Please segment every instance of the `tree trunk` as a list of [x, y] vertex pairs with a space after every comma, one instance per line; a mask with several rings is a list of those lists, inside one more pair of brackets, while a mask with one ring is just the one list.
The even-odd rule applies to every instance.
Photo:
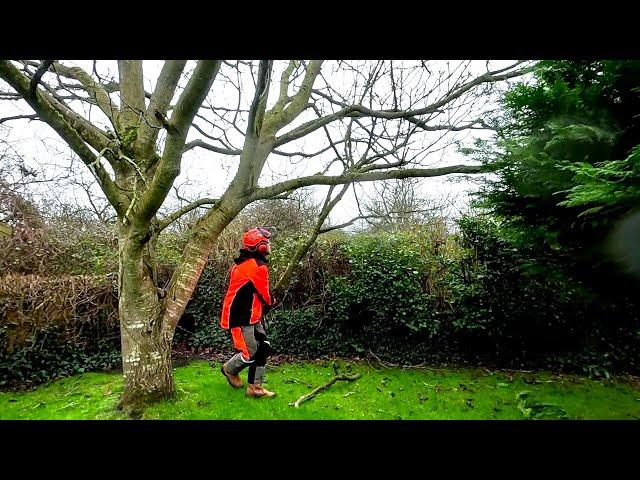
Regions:
[[133, 229], [120, 225], [119, 278], [120, 285], [119, 298], [119, 310], [124, 380], [124, 391], [118, 407], [134, 417], [140, 416], [146, 405], [162, 399], [171, 397], [174, 392], [171, 361], [171, 339], [162, 328], [162, 303], [156, 283], [153, 247], [153, 241], [143, 241], [144, 235], [131, 234]]
[[304, 243], [298, 248], [289, 262], [285, 270], [273, 289], [273, 294], [276, 298], [281, 299], [288, 288], [291, 280], [294, 274], [299, 267], [299, 263], [307, 254], [317, 239], [319, 232], [315, 227], [311, 234]]
[[293, 275], [298, 268], [298, 264], [307, 254], [316, 241], [321, 232], [322, 226], [329, 214], [338, 202], [342, 199], [350, 184], [346, 184], [336, 197], [332, 201], [331, 198], [334, 187], [330, 187], [324, 204], [319, 217], [308, 239], [297, 249], [282, 275], [273, 290], [276, 297], [279, 298], [283, 296], [288, 287]]
[[[139, 416], [148, 404], [172, 396], [174, 392], [171, 362], [171, 345], [175, 329], [191, 297], [208, 259], [209, 254], [222, 231], [240, 212], [249, 203], [244, 191], [253, 186], [255, 171], [248, 168], [244, 176], [233, 182], [217, 204], [202, 217], [193, 228], [179, 264], [172, 277], [166, 296], [157, 285], [154, 246], [155, 240], [148, 229], [125, 223], [120, 225], [120, 287], [119, 306], [125, 388], [119, 406], [133, 416]], [[262, 147], [259, 155], [252, 156], [250, 166], [262, 165], [268, 153], [268, 147]]]
[[221, 232], [237, 215], [246, 205], [246, 201], [240, 197], [232, 198], [223, 196], [220, 203], [201, 218], [193, 229], [193, 233], [185, 249], [180, 263], [173, 275], [167, 297], [167, 302], [163, 321], [164, 329], [171, 339], [180, 318], [184, 312], [207, 262], [210, 253]]

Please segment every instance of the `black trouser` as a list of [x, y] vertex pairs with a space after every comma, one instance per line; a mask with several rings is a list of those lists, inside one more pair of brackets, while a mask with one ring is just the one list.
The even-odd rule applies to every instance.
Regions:
[[248, 383], [253, 384], [261, 384], [263, 380], [267, 359], [272, 352], [262, 321], [252, 325], [232, 328], [231, 333], [234, 345], [239, 352], [230, 359], [225, 365], [226, 370], [231, 374], [237, 375], [245, 368], [249, 365], [248, 376]]

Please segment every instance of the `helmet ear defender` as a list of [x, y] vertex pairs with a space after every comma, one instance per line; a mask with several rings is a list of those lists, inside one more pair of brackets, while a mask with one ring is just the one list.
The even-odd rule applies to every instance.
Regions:
[[260, 227], [256, 227], [246, 232], [243, 238], [243, 248], [249, 251], [259, 252], [261, 254], [265, 254], [269, 253], [269, 238], [273, 236], [272, 232]]

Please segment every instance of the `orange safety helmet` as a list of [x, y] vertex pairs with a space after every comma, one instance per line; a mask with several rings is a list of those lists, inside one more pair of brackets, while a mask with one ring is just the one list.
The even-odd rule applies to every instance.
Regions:
[[249, 251], [257, 251], [258, 253], [265, 254], [269, 253], [270, 239], [273, 235], [270, 231], [260, 227], [252, 228], [244, 234], [242, 241], [243, 248]]

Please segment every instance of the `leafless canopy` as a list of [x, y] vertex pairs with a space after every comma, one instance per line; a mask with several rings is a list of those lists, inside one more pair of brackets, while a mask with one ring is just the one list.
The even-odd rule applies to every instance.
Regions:
[[[343, 61], [329, 62], [292, 60], [288, 62], [267, 62], [223, 61], [219, 63], [213, 87], [204, 93], [201, 105], [194, 106], [193, 119], [180, 126], [186, 137], [181, 152], [192, 152], [203, 162], [217, 162], [223, 156], [241, 159], [247, 135], [260, 126], [259, 137], [271, 137], [273, 144], [268, 163], [273, 176], [251, 186], [251, 200], [273, 197], [307, 185], [348, 183], [357, 181], [476, 172], [478, 167], [454, 165], [432, 168], [436, 162], [442, 164], [440, 154], [456, 137], [457, 132], [489, 128], [481, 117], [489, 93], [500, 81], [519, 76], [527, 67], [526, 62], [516, 62], [503, 68], [494, 68], [488, 63], [465, 61], [445, 62], [409, 61]], [[122, 149], [123, 133], [118, 124], [123, 116], [135, 116], [140, 126], [138, 135], [157, 155], [143, 167], [147, 171], [163, 164], [161, 152], [178, 119], [167, 118], [180, 101], [199, 64], [181, 61], [165, 61], [155, 78], [155, 86], [141, 73], [136, 81], [144, 82], [144, 98], [128, 95], [119, 80], [128, 78], [124, 67], [114, 74], [109, 67], [116, 62], [91, 62], [91, 68], [81, 68], [68, 62], [19, 61], [14, 63], [32, 86], [37, 72], [42, 74], [38, 82], [47, 101], [66, 121], [66, 139], [98, 180], [108, 199], [124, 213], [129, 200], [118, 198], [121, 187], [110, 171], [129, 156]], [[8, 124], [21, 119], [44, 120], [41, 110], [34, 113], [17, 111], [0, 119]], [[0, 99], [17, 101], [25, 98], [22, 94], [5, 87], [0, 90]], [[196, 198], [197, 203], [166, 217], [165, 224], [191, 209], [212, 204]], [[166, 168], [155, 169], [155, 177], [166, 173]], [[179, 169], [179, 161], [173, 161], [169, 167]]]

